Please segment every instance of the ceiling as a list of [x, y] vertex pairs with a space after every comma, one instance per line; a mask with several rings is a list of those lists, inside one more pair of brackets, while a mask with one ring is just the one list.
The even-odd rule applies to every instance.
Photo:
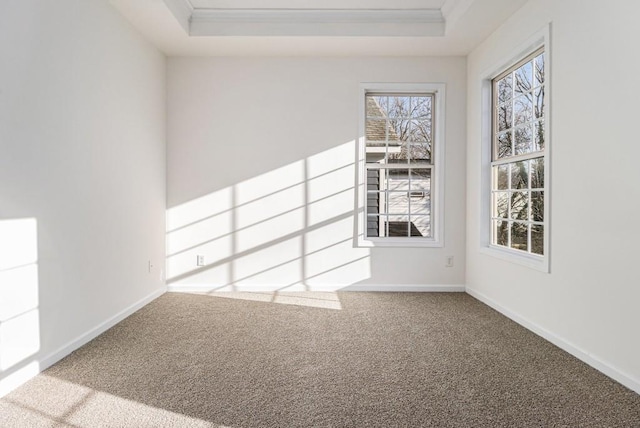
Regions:
[[528, 0], [109, 0], [112, 5], [132, 23], [134, 27], [168, 56], [395, 56], [466, 55]]

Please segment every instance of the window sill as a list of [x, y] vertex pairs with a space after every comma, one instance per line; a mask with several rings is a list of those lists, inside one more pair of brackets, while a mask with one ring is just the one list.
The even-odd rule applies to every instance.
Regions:
[[511, 250], [496, 246], [490, 245], [489, 246], [479, 248], [481, 253], [516, 264], [546, 273], [549, 273], [549, 267], [548, 256], [539, 256], [523, 253], [516, 250]]
[[404, 247], [408, 248], [412, 247], [429, 248], [439, 248], [444, 246], [442, 241], [429, 238], [359, 238], [357, 241], [357, 247], [365, 248], [380, 247]]

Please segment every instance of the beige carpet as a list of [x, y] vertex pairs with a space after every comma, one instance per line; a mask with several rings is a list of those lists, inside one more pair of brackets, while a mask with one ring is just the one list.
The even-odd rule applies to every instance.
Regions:
[[640, 395], [630, 391], [465, 294], [361, 293], [331, 293], [310, 295], [228, 295], [224, 297], [181, 294], [166, 294], [0, 401], [0, 426], [8, 427], [390, 427], [640, 427]]

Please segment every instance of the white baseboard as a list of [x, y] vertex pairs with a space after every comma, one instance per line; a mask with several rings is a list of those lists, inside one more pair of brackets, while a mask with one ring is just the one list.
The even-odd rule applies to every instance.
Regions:
[[87, 343], [146, 305], [166, 292], [165, 288], [163, 287], [128, 307], [107, 320], [46, 356], [31, 362], [0, 380], [0, 398], [12, 391], [71, 353]]
[[379, 292], [465, 292], [465, 285], [428, 285], [406, 284], [374, 284], [370, 285], [366, 284], [355, 284], [342, 289], [339, 291], [359, 291], [366, 292], [364, 291]]
[[[465, 285], [430, 285], [408, 284], [356, 284], [347, 286], [331, 285], [326, 285], [307, 286], [304, 291], [321, 292], [350, 291], [392, 292], [465, 292]], [[222, 286], [194, 284], [186, 284], [184, 285], [177, 284], [166, 287], [168, 292], [206, 293], [215, 292], [226, 292], [230, 291], [243, 292], [270, 292], [279, 291], [277, 287], [262, 286], [256, 285]], [[293, 291], [293, 289], [285, 291]]]
[[574, 345], [568, 341], [543, 328], [523, 317], [502, 306], [490, 298], [479, 292], [467, 287], [466, 292], [473, 297], [489, 306], [517, 323], [555, 345], [609, 377], [639, 394], [640, 394], [640, 381], [625, 373]]

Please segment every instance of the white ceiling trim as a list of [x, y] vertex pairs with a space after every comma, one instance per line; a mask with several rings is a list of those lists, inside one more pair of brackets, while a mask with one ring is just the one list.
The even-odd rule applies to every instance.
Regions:
[[440, 8], [448, 0], [189, 0], [195, 9], [201, 8], [220, 9], [261, 9], [265, 8], [274, 9], [375, 9], [431, 9]]
[[444, 36], [445, 24], [441, 11], [437, 9], [368, 9], [333, 10], [321, 9], [194, 9], [191, 14], [189, 32], [190, 36], [367, 36], [394, 37], [398, 36], [411, 37]]
[[194, 8], [189, 0], [164, 0], [164, 2], [174, 16], [186, 32], [188, 35], [190, 32], [190, 23]]
[[441, 9], [441, 11], [446, 21], [446, 33], [448, 34], [454, 28], [457, 23], [464, 15], [468, 10], [475, 0], [446, 0]]

